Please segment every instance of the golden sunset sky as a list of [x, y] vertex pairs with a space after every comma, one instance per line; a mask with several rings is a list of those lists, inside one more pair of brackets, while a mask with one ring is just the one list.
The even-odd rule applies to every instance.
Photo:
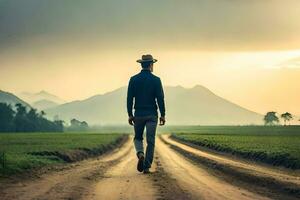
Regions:
[[138, 72], [141, 68], [135, 61], [143, 54], [150, 53], [160, 61], [155, 66], [155, 74], [161, 77], [164, 85], [172, 86], [181, 85], [185, 87], [192, 87], [198, 84], [205, 86], [218, 95], [251, 110], [262, 113], [272, 110], [280, 112], [288, 111], [300, 115], [300, 0], [294, 0], [190, 0], [186, 1], [178, 0], [74, 0], [70, 1], [66, 0], [0, 0], [0, 89], [18, 94], [23, 91], [34, 92], [45, 90], [68, 101], [82, 99], [127, 85], [129, 77]]

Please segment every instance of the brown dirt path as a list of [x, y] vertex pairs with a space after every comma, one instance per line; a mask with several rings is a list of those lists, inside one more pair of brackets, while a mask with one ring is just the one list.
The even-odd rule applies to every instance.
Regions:
[[44, 200], [75, 199], [86, 199], [87, 197], [92, 195], [90, 191], [97, 180], [102, 178], [105, 171], [118, 162], [123, 156], [128, 154], [132, 147], [131, 139], [129, 140], [120, 148], [118, 148], [97, 158], [89, 159], [80, 162], [69, 164], [54, 171], [40, 175], [40, 177], [27, 180], [23, 180], [19, 179], [11, 181], [0, 187], [0, 200], [29, 200], [33, 199], [38, 200]]
[[165, 171], [171, 176], [175, 178], [178, 183], [183, 190], [190, 194], [190, 199], [206, 199], [211, 200], [218, 199], [222, 200], [231, 199], [246, 200], [250, 200], [257, 199], [255, 200], [269, 199], [269, 198], [250, 192], [246, 190], [227, 183], [218, 178], [213, 176], [203, 169], [198, 166], [192, 164], [182, 156], [178, 154], [173, 150], [171, 149], [159, 139], [157, 141], [157, 152], [160, 159], [161, 163], [164, 167]]
[[162, 139], [173, 145], [192, 153], [202, 157], [205, 157], [209, 159], [214, 160], [220, 163], [226, 164], [238, 168], [242, 168], [246, 170], [252, 171], [254, 173], [262, 175], [260, 176], [265, 176], [272, 177], [279, 180], [288, 182], [299, 185], [300, 188], [300, 173], [292, 173], [287, 171], [289, 170], [281, 170], [278, 168], [263, 166], [253, 162], [248, 162], [245, 160], [243, 160], [226, 156], [220, 155], [215, 154], [210, 152], [204, 151], [200, 149], [194, 148], [190, 146], [180, 142], [178, 142], [170, 138], [169, 135], [161, 135]]
[[[211, 173], [206, 168], [196, 164], [177, 152], [164, 142], [158, 137], [157, 140], [154, 164], [152, 169], [153, 173], [148, 175], [143, 174], [136, 171], [136, 163], [137, 161], [131, 138], [120, 148], [97, 158], [90, 159], [72, 164], [69, 164], [62, 168], [44, 174], [39, 177], [28, 180], [19, 180], [16, 182], [10, 182], [0, 186], [0, 200], [27, 200], [31, 199], [40, 200], [80, 199], [89, 200], [120, 200], [150, 200], [155, 199], [160, 200], [177, 199], [184, 200], [193, 199], [224, 200], [228, 199], [247, 200], [265, 200], [271, 198], [262, 192], [257, 192], [244, 187], [240, 187], [230, 182], [226, 181], [217, 175]], [[188, 146], [169, 139], [167, 136], [162, 136], [169, 142], [181, 148], [222, 162], [227, 162], [238, 167], [248, 167], [249, 170], [256, 170], [256, 166], [248, 166], [237, 160], [232, 160], [217, 156]], [[287, 174], [283, 174], [279, 173], [277, 177], [294, 182], [298, 181]], [[275, 171], [266, 171], [265, 174], [274, 175]], [[257, 173], [260, 173], [263, 168], [257, 168]]]
[[[149, 176], [151, 175], [145, 175], [142, 173], [137, 172], [136, 168], [136, 164], [137, 160], [134, 150], [132, 149], [127, 156], [126, 156], [116, 165], [111, 168], [104, 174], [104, 178], [100, 180], [97, 184], [94, 192], [94, 196], [90, 199], [97, 200], [105, 199], [114, 200], [124, 199], [133, 200], [150, 200], [157, 199], [156, 191], [152, 182]], [[155, 170], [155, 167], [151, 170]]]

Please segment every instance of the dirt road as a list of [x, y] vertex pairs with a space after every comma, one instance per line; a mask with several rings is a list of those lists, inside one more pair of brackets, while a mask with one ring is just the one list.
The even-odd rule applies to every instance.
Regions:
[[112, 167], [104, 174], [104, 178], [99, 181], [96, 185], [94, 191], [94, 195], [92, 199], [98, 200], [105, 199], [115, 200], [122, 199], [140, 199], [147, 200], [156, 199], [156, 192], [152, 182], [149, 176], [145, 176], [144, 174], [137, 172], [136, 168], [136, 164], [137, 160], [133, 148], [131, 150], [128, 155], [121, 159], [119, 163]]
[[[264, 194], [262, 191], [258, 192], [226, 182], [222, 178], [211, 173], [205, 168], [190, 161], [173, 149], [157, 137], [155, 160], [153, 165], [152, 174], [146, 175], [136, 172], [136, 158], [132, 143], [132, 139], [123, 145], [123, 147], [96, 159], [91, 159], [66, 166], [50, 172], [30, 180], [24, 180], [12, 181], [4, 185], [0, 186], [0, 200], [21, 199], [53, 199], [57, 200], [61, 199], [114, 200], [120, 199], [124, 200], [128, 199], [132, 200], [137, 199], [141, 200], [156, 199], [210, 199], [236, 199], [240, 200], [245, 199], [270, 199], [270, 195]], [[187, 150], [200, 154], [200, 150], [195, 149], [171, 140], [165, 136], [164, 139], [171, 143]], [[292, 178], [291, 181], [298, 182], [300, 178], [278, 173], [273, 172], [264, 172], [268, 175], [273, 176], [278, 175], [279, 178], [288, 179]], [[220, 161], [229, 162], [234, 162], [237, 166], [248, 167], [242, 162], [240, 163], [236, 160], [227, 159]], [[264, 169], [257, 166], [250, 166], [262, 173]], [[213, 159], [225, 159], [219, 157], [215, 158], [210, 156], [216, 156], [207, 152], [207, 156]]]
[[75, 199], [82, 199], [91, 198], [93, 194], [93, 187], [97, 181], [102, 179], [105, 172], [107, 170], [112, 166], [118, 163], [120, 159], [127, 155], [129, 151], [132, 151], [132, 146], [131, 141], [127, 141], [120, 149], [115, 149], [114, 151], [101, 156], [97, 159], [90, 159], [73, 164], [69, 164], [64, 167], [60, 167], [48, 173], [41, 175], [37, 178], [28, 179], [23, 181], [22, 179], [14, 179], [0, 186], [0, 200], [29, 200], [33, 199], [38, 200], [44, 200]]
[[211, 200], [218, 199], [247, 199], [251, 200], [256, 199], [267, 199], [269, 198], [252, 193], [248, 191], [235, 186], [229, 184], [216, 177], [213, 176], [203, 169], [197, 166], [192, 164], [181, 156], [177, 154], [172, 150], [165, 144], [161, 140], [157, 140], [157, 152], [165, 169], [167, 173], [171, 175], [175, 178], [182, 188], [190, 194], [191, 199], [207, 199]]

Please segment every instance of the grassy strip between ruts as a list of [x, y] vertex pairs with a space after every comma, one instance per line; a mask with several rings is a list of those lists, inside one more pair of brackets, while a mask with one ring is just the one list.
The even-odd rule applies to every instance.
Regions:
[[100, 155], [116, 147], [125, 141], [128, 137], [128, 135], [122, 134], [109, 134], [87, 133], [11, 133], [7, 134], [0, 134], [0, 176], [7, 176], [39, 168], [45, 166], [61, 163], [73, 162], [82, 160], [86, 158]]
[[293, 135], [278, 134], [274, 135], [270, 134], [263, 135], [254, 134], [256, 135], [248, 134], [222, 134], [184, 133], [175, 133], [171, 135], [171, 137], [178, 140], [194, 144], [211, 149], [224, 152], [230, 153], [245, 158], [263, 162], [277, 166], [282, 166], [293, 169], [300, 169], [300, 135], [297, 134]]

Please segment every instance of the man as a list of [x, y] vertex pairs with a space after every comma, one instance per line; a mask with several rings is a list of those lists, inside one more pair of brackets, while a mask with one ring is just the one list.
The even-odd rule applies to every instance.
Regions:
[[[158, 115], [157, 108], [158, 106], [161, 114], [160, 121], [161, 126], [165, 124], [165, 111], [164, 94], [162, 84], [160, 78], [152, 74], [153, 70], [153, 64], [158, 61], [150, 55], [143, 55], [141, 59], [136, 61], [141, 64], [142, 68], [140, 73], [130, 78], [127, 95], [127, 110], [129, 118], [128, 120], [129, 124], [134, 126], [135, 135], [134, 140], [134, 145], [136, 150], [136, 154], [138, 159], [137, 169], [139, 172], [150, 173], [150, 170], [153, 159], [155, 140], [156, 129], [158, 121]], [[143, 138], [143, 133], [146, 126], [146, 139], [147, 143], [146, 152], [144, 155]], [[134, 101], [134, 110], [135, 108], [134, 116], [132, 111], [133, 107], [133, 99]]]

